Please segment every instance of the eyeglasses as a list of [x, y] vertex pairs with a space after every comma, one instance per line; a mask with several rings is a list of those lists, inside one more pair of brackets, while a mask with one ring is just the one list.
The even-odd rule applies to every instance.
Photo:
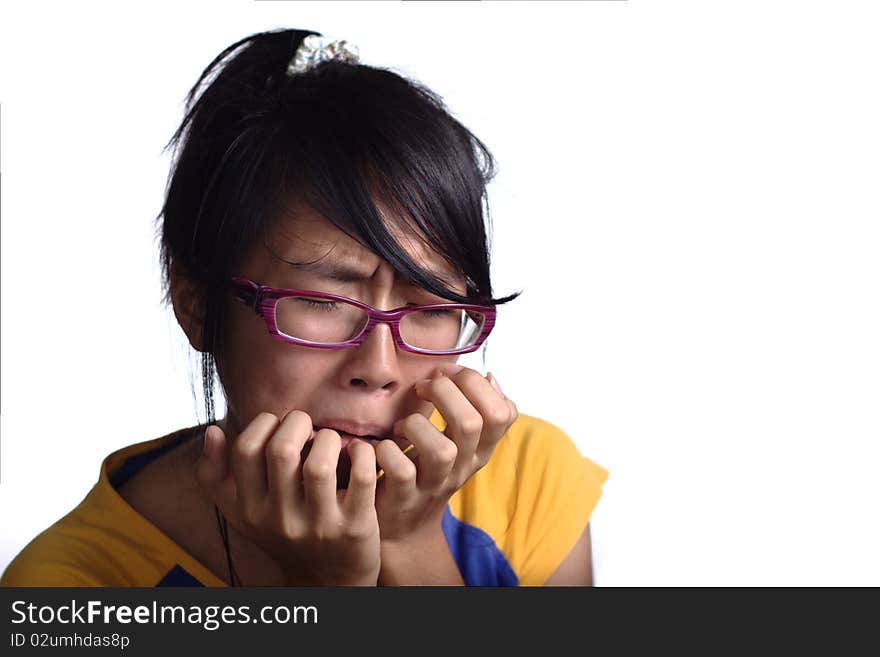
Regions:
[[258, 284], [245, 278], [232, 277], [231, 284], [236, 299], [249, 306], [265, 320], [270, 334], [280, 341], [322, 349], [339, 349], [357, 346], [362, 343], [377, 324], [386, 323], [390, 325], [396, 345], [406, 352], [433, 355], [449, 355], [469, 353], [479, 348], [491, 331], [495, 323], [496, 311], [493, 306], [454, 303], [450, 304], [412, 305], [386, 311], [381, 311], [361, 302], [341, 296], [309, 290], [273, 288]]

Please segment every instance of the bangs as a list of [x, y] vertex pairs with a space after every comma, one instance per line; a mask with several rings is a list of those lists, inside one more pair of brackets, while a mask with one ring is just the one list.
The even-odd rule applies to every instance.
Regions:
[[[290, 215], [291, 204], [301, 200], [354, 239], [386, 261], [412, 283], [452, 302], [492, 303], [485, 270], [486, 247], [483, 209], [485, 184], [492, 175], [492, 157], [468, 131], [447, 116], [439, 100], [422, 88], [416, 90], [424, 101], [421, 114], [411, 110], [412, 83], [403, 83], [397, 75], [379, 69], [328, 62], [317, 68], [313, 74], [288, 81], [268, 143], [267, 171], [256, 177], [266, 185], [261, 194], [275, 194], [270, 208], [274, 219]], [[467, 295], [458, 294], [442, 277], [415, 262], [395, 236], [402, 232], [417, 238], [467, 280]]]

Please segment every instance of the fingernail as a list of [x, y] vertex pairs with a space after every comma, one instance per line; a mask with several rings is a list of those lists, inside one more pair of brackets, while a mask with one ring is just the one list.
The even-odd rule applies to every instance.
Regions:
[[459, 365], [454, 363], [446, 364], [437, 367], [435, 371], [439, 373], [438, 376], [446, 375], [446, 376], [450, 377], [454, 376], [459, 373], [464, 369], [464, 366]]
[[492, 386], [501, 396], [506, 398], [500, 386], [494, 376], [490, 371], [487, 376], [488, 380]]

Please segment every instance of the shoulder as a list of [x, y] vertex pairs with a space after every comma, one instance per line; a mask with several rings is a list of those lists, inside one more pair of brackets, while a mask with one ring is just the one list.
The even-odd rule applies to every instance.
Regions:
[[582, 454], [572, 438], [558, 426], [546, 420], [526, 415], [519, 418], [510, 429], [508, 449], [515, 451], [517, 472], [516, 513], [510, 519], [511, 552], [521, 556], [518, 566], [523, 585], [542, 585], [565, 564], [567, 556], [579, 552], [578, 545], [588, 533], [589, 520], [602, 495], [602, 488], [608, 476], [608, 470]]
[[88, 516], [94, 501], [94, 488], [78, 507], [42, 532], [26, 545], [7, 567], [0, 579], [0, 586], [96, 586], [107, 585], [106, 573], [102, 567], [105, 561], [98, 546], [107, 545], [107, 539], [97, 527], [88, 531], [84, 516]]
[[[202, 581], [212, 581], [211, 576], [149, 517], [138, 508], [148, 497], [148, 486], [143, 486], [136, 475], [171, 452], [175, 446], [183, 444], [181, 431], [162, 438], [129, 446], [113, 453], [104, 460], [98, 481], [78, 506], [31, 541], [7, 567], [0, 582], [4, 586], [153, 586], [176, 564], [182, 564]], [[149, 475], [142, 481], [166, 484], [171, 489], [171, 481]], [[172, 511], [180, 508], [169, 504]]]

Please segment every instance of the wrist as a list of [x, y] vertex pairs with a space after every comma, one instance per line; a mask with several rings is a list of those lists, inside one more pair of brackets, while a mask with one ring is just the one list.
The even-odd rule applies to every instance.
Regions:
[[438, 527], [436, 532], [426, 532], [398, 539], [383, 540], [380, 547], [381, 565], [378, 581], [378, 586], [425, 585], [463, 585], [464, 583], [442, 530]]
[[380, 540], [380, 549], [381, 561], [383, 566], [387, 558], [416, 558], [428, 551], [436, 550], [439, 546], [446, 547], [446, 540], [441, 528], [432, 529], [386, 539]]

